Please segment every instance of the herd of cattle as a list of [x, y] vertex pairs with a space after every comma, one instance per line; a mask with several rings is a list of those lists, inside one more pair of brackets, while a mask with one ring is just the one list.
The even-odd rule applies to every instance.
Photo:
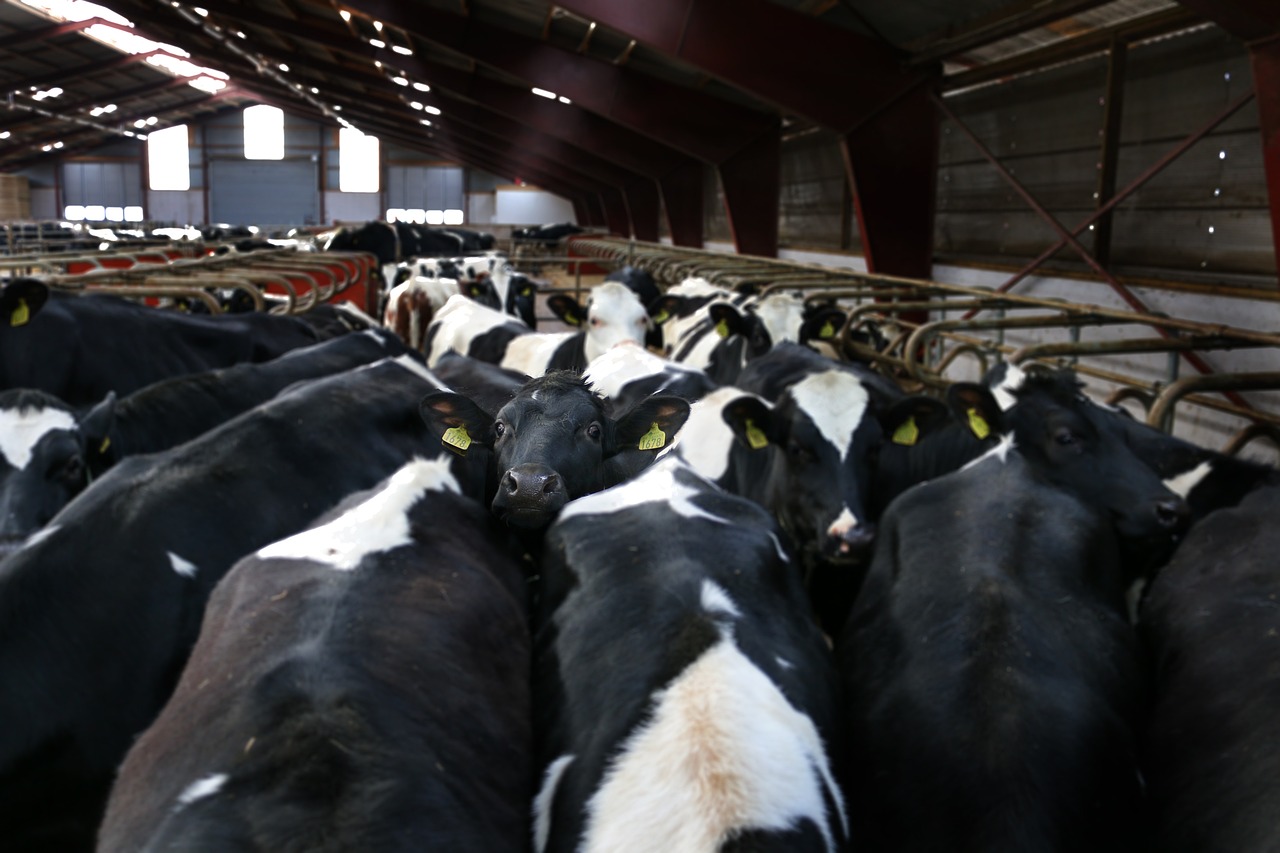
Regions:
[[844, 313], [788, 295], [737, 295], [695, 278], [665, 289], [629, 267], [593, 289], [585, 307], [561, 293], [542, 300], [573, 332], [536, 331], [536, 284], [492, 253], [418, 259], [396, 249], [383, 327], [328, 305], [305, 315], [184, 315], [14, 277], [0, 284], [0, 848], [13, 851], [825, 851], [1262, 851], [1280, 847], [1280, 473], [1167, 436], [1086, 397], [1070, 372], [1001, 366], [983, 383], [955, 383], [941, 396], [910, 394], [870, 367], [833, 358], [826, 346]]

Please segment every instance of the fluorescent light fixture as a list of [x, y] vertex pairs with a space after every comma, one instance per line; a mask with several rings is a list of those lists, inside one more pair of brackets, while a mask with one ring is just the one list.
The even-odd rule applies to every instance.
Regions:
[[133, 124], [135, 128], [142, 128], [147, 125], [147, 121], [144, 119], [139, 119], [135, 121], [134, 120]]
[[369, 40], [369, 44], [377, 48], [386, 48], [386, 43], [380, 39], [372, 38]]
[[289, 66], [285, 63], [279, 63], [278, 67], [280, 71], [284, 72], [288, 72], [290, 70]]
[[396, 76], [392, 78], [392, 81], [398, 85], [403, 86], [408, 86], [408, 81], [406, 77], [400, 76]]
[[413, 101], [409, 104], [412, 109], [419, 110], [423, 110], [423, 105], [421, 102]]
[[420, 122], [421, 125], [430, 127], [433, 123], [429, 120], [425, 119], [421, 119]]
[[571, 104], [571, 100], [563, 96], [559, 96], [558, 101], [564, 104]]
[[6, 139], [11, 136], [11, 132], [6, 130], [7, 131], [0, 131], [0, 139]]
[[311, 87], [309, 91], [313, 94], [319, 94], [319, 89], [316, 87]]
[[424, 105], [424, 111], [432, 115], [436, 115], [437, 116], [441, 115], [441, 110], [438, 108], [431, 105]]
[[[53, 148], [60, 149], [64, 147], [64, 144], [61, 140], [53, 144]], [[1210, 228], [1210, 232], [1212, 233], [1212, 228]]]
[[205, 9], [200, 7], [193, 7], [193, 11], [200, 17], [207, 17], [209, 12]]
[[553, 100], [557, 97], [555, 93], [539, 88], [535, 87], [531, 89], [532, 93], [538, 96]]
[[427, 83], [415, 82], [412, 85], [414, 89], [423, 92], [430, 92], [430, 87]]
[[351, 13], [344, 9], [339, 11], [340, 15], [344, 21], [349, 22], [351, 18]]
[[158, 117], [152, 116], [147, 118], [145, 124], [149, 126], [153, 126], [158, 123]]
[[373, 23], [374, 28], [380, 33], [383, 29], [383, 22], [375, 20]]
[[401, 45], [393, 45], [392, 48], [393, 51], [402, 55], [410, 56], [414, 55], [412, 49]]

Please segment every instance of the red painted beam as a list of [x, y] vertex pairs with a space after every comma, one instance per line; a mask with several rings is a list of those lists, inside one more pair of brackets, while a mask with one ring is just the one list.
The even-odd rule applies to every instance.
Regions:
[[1280, 263], [1280, 41], [1271, 40], [1250, 47], [1250, 56], [1259, 116], [1265, 175], [1267, 184], [1274, 249], [1276, 258]]
[[895, 53], [884, 44], [767, 0], [650, 0], [644, 3], [620, 3], [615, 0], [556, 0], [561, 7], [634, 38], [671, 57], [677, 58], [760, 98], [837, 131], [848, 132], [884, 106], [935, 76], [932, 71], [906, 68]]
[[878, 273], [918, 278], [931, 278], [935, 192], [940, 121], [926, 89], [921, 87], [873, 119], [843, 137], [842, 148], [855, 197], [855, 208], [869, 271]]
[[781, 179], [780, 168], [780, 135], [776, 134], [771, 137], [763, 137], [718, 168], [731, 230], [738, 253], [776, 258], [778, 247], [778, 214]]
[[703, 167], [699, 165], [670, 173], [659, 180], [662, 200], [667, 216], [673, 243], [677, 246], [702, 249], [704, 242], [704, 212], [705, 206], [703, 176]]
[[1280, 32], [1280, 4], [1272, 0], [1179, 0], [1179, 5], [1187, 8], [1212, 21], [1228, 33], [1244, 41], [1254, 41], [1269, 38]]
[[626, 202], [622, 192], [616, 189], [608, 189], [599, 195], [604, 210], [607, 226], [612, 234], [623, 237], [630, 237], [632, 233]]
[[657, 185], [651, 181], [641, 181], [626, 188], [625, 195], [635, 239], [648, 242], [657, 242], [660, 235], [659, 231], [660, 205]]

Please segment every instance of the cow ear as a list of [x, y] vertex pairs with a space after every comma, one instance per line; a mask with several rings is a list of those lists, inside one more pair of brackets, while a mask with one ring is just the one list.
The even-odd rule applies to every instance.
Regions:
[[647, 311], [655, 325], [660, 326], [673, 317], [678, 316], [684, 305], [685, 301], [684, 297], [677, 295], [663, 295], [652, 301], [647, 307]]
[[740, 335], [746, 333], [746, 322], [742, 314], [733, 305], [726, 303], [714, 303], [707, 307], [714, 331], [722, 338], [727, 338], [735, 334]]
[[815, 310], [803, 320], [799, 333], [799, 342], [803, 344], [811, 340], [819, 340], [828, 341], [837, 337], [843, 328], [847, 318], [845, 311], [835, 306], [824, 306]]
[[493, 418], [467, 397], [452, 392], [440, 391], [426, 395], [419, 403], [419, 414], [435, 435], [439, 435], [442, 447], [463, 456], [472, 445], [491, 447], [493, 440]]
[[576, 300], [564, 294], [553, 294], [547, 298], [547, 307], [563, 322], [572, 326], [581, 326], [586, 318], [586, 312]]
[[106, 459], [113, 459], [115, 455], [110, 453], [111, 447], [110, 436], [114, 422], [114, 412], [117, 398], [114, 391], [110, 391], [102, 401], [97, 404], [79, 419], [78, 428], [83, 437], [86, 454], [91, 463]]
[[23, 326], [31, 320], [45, 304], [49, 297], [49, 287], [42, 281], [32, 278], [18, 278], [5, 285], [0, 295], [0, 322], [13, 327]]
[[977, 439], [981, 439], [1006, 432], [1005, 416], [991, 390], [984, 385], [973, 383], [961, 382], [952, 384], [946, 392], [947, 403], [955, 417], [963, 424], [967, 426]]
[[884, 434], [889, 442], [903, 446], [914, 446], [931, 433], [947, 423], [949, 419], [949, 407], [938, 399], [921, 395], [917, 395], [903, 398], [894, 402], [879, 418]]
[[744, 395], [729, 402], [722, 410], [722, 417], [733, 432], [736, 439], [740, 444], [752, 450], [760, 450], [771, 444], [778, 444], [778, 438], [774, 426], [772, 409], [764, 400], [752, 395]]
[[614, 453], [624, 450], [636, 449], [643, 450], [660, 450], [668, 446], [687, 419], [690, 411], [690, 405], [687, 400], [671, 395], [655, 395], [642, 400], [617, 420], [614, 429]]

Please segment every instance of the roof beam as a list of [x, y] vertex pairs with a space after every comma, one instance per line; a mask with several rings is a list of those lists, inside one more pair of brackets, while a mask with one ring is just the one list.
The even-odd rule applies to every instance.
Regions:
[[[108, 99], [100, 98], [59, 105], [59, 112], [66, 116], [107, 103], [123, 104], [135, 98], [158, 94], [187, 84], [192, 78], [173, 78], [115, 93]], [[46, 116], [12, 123], [4, 125], [6, 130], [15, 131], [30, 126], [38, 125], [50, 120]]]
[[[146, 62], [150, 57], [158, 55], [173, 56], [166, 51], [159, 49], [143, 53], [121, 56], [110, 61], [92, 63], [68, 69], [64, 68], [47, 74], [21, 80], [0, 82], [0, 91], [18, 92], [33, 87], [39, 89], [58, 84], [65, 83]], [[167, 73], [157, 68], [153, 68], [154, 74], [163, 75]]]
[[951, 27], [944, 31], [927, 36], [911, 45], [912, 54], [909, 64], [918, 65], [942, 60], [1063, 19], [1105, 4], [1111, 0], [1024, 0], [1002, 8], [993, 14]]
[[1180, 5], [1187, 7], [1213, 22], [1233, 36], [1247, 42], [1258, 41], [1276, 36], [1280, 31], [1280, 5], [1272, 0], [1179, 0]]
[[6, 51], [17, 45], [44, 44], [49, 40], [68, 34], [79, 32], [92, 26], [100, 24], [119, 27], [118, 25], [101, 18], [94, 17], [81, 21], [73, 21], [56, 24], [39, 29], [31, 30], [20, 30], [0, 38], [0, 50]]

